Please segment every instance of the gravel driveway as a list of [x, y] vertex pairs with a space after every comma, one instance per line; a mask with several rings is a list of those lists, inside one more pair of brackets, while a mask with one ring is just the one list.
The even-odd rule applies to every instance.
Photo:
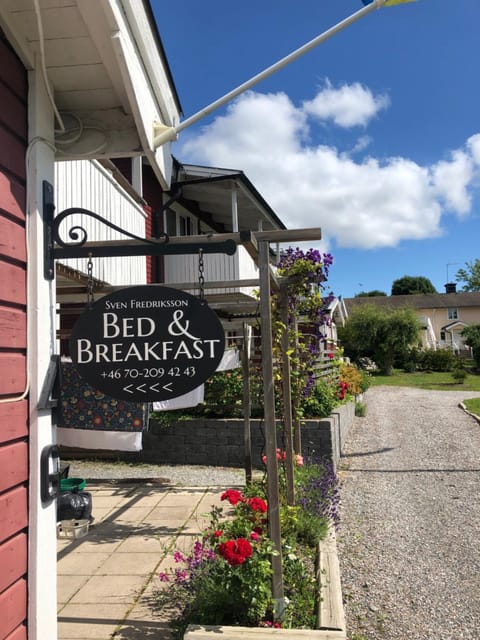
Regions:
[[480, 640], [480, 424], [457, 406], [465, 398], [480, 396], [478, 392], [427, 391], [396, 387], [373, 387], [367, 393], [367, 417], [356, 419], [340, 464], [342, 481], [341, 500], [341, 521], [338, 544], [349, 640]]

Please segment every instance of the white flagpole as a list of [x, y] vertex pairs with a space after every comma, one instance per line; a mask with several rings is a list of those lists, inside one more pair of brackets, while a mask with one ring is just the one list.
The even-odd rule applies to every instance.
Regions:
[[339, 32], [373, 11], [383, 6], [387, 0], [373, 0], [372, 2], [335, 25], [261, 72], [188, 118], [175, 127], [170, 127], [157, 123], [155, 125], [154, 147], [155, 149], [167, 142], [176, 140], [179, 132], [194, 124], [201, 119], [258, 83], [284, 67]]

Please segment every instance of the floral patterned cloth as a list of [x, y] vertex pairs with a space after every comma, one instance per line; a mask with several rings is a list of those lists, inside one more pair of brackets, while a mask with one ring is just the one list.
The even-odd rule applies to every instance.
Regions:
[[142, 403], [131, 403], [113, 398], [93, 388], [80, 377], [75, 366], [69, 363], [60, 363], [60, 394], [58, 426], [66, 428], [88, 429], [102, 431], [116, 431], [135, 432], [142, 431], [146, 422], [146, 405]]

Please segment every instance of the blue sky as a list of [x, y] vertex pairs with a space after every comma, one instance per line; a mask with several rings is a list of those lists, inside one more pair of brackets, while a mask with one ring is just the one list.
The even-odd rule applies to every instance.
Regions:
[[[376, 10], [259, 84], [229, 104], [182, 132], [171, 150], [180, 161], [243, 170], [289, 228], [322, 227], [323, 240], [319, 247], [335, 256], [329, 283], [335, 294], [350, 297], [361, 290], [380, 289], [390, 294], [392, 281], [404, 275], [427, 276], [441, 293], [448, 276], [451, 281], [459, 268], [480, 256], [480, 95], [478, 66], [480, 59], [480, 3], [476, 0], [420, 0]], [[296, 3], [269, 0], [229, 3], [217, 0], [180, 4], [151, 1], [186, 119], [362, 7], [361, 0], [301, 0]]]

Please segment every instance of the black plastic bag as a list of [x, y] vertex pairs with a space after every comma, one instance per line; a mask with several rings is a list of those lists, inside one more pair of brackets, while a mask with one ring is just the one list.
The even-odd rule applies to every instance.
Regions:
[[90, 520], [92, 511], [92, 497], [91, 493], [84, 491], [67, 491], [59, 493], [57, 500], [57, 521], [74, 519], [77, 520], [86, 519]]

